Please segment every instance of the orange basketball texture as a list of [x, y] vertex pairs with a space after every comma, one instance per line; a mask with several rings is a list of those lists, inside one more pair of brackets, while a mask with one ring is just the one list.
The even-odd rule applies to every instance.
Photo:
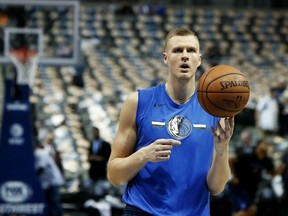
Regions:
[[228, 65], [219, 65], [211, 68], [204, 72], [200, 78], [197, 85], [197, 95], [199, 102], [204, 110], [214, 116], [219, 117], [230, 117], [234, 116], [242, 111], [245, 107], [249, 99], [250, 93], [249, 83], [247, 77], [240, 71], [236, 68]]

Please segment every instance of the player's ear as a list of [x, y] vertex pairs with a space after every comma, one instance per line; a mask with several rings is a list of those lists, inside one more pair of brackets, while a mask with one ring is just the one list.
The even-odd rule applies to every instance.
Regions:
[[199, 58], [198, 67], [201, 65], [202, 59], [202, 54], [199, 54]]
[[166, 65], [167, 63], [167, 53], [164, 52], [163, 55], [163, 61]]

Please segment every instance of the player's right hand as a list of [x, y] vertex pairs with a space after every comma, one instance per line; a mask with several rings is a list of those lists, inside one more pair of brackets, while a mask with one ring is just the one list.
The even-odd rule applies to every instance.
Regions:
[[162, 161], [169, 160], [172, 152], [173, 147], [176, 146], [180, 145], [181, 143], [180, 141], [171, 139], [158, 139], [149, 145], [144, 147], [141, 149], [140, 150], [142, 151], [149, 162], [158, 162]]

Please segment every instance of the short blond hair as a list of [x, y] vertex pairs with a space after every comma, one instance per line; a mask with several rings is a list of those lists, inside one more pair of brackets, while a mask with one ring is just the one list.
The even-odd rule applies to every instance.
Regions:
[[[186, 27], [182, 27], [180, 28], [172, 29], [166, 36], [165, 40], [164, 49], [165, 51], [167, 47], [167, 44], [169, 40], [170, 39], [175, 36], [187, 36], [191, 35], [195, 37], [199, 44], [199, 40], [197, 36], [193, 31]], [[200, 47], [200, 44], [199, 45]]]

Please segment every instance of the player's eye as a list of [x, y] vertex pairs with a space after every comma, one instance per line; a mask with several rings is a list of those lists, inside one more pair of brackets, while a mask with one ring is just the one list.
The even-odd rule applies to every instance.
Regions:
[[181, 53], [183, 50], [181, 48], [177, 48], [172, 51], [175, 53]]
[[192, 53], [196, 52], [196, 49], [192, 48], [189, 48], [187, 51], [187, 52]]

